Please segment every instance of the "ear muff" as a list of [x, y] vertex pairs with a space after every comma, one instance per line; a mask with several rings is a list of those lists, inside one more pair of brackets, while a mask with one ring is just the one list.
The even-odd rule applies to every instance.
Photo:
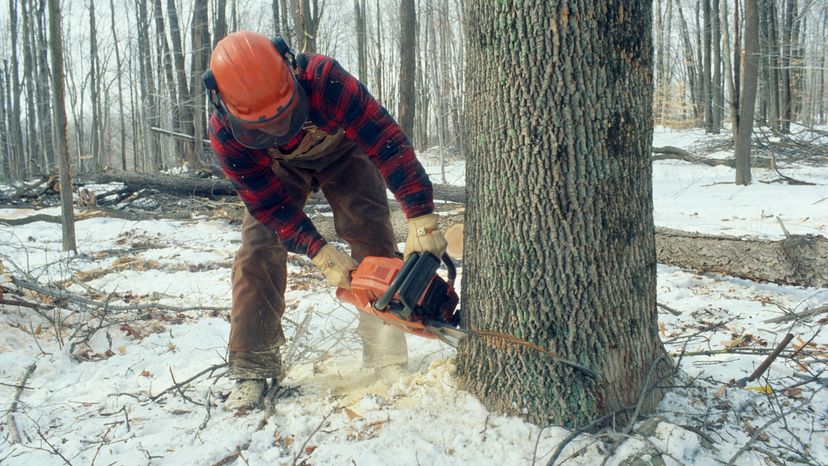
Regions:
[[271, 39], [271, 41], [276, 49], [280, 54], [283, 58], [287, 59], [287, 55], [292, 55], [292, 51], [286, 41], [280, 36], [276, 36]]
[[217, 84], [213, 72], [208, 68], [201, 76], [202, 82], [206, 90], [211, 91], [217, 91]]

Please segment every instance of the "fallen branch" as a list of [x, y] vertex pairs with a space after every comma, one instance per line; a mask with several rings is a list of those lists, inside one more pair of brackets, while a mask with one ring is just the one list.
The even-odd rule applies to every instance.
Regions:
[[6, 415], [7, 422], [9, 429], [11, 443], [13, 444], [22, 442], [20, 436], [14, 417], [23, 390], [26, 385], [26, 383], [36, 368], [36, 363], [33, 363], [28, 366], [20, 382], [18, 383], [12, 403]]
[[91, 307], [116, 311], [126, 311], [150, 309], [154, 309], [181, 312], [198, 310], [225, 311], [226, 307], [199, 306], [187, 307], [171, 306], [158, 303], [149, 303], [130, 305], [111, 305], [104, 302], [94, 300], [59, 289], [53, 289], [12, 276], [11, 279], [13, 284], [21, 288], [36, 292], [64, 302], [80, 304]]
[[340, 408], [335, 408], [323, 418], [319, 424], [313, 432], [307, 437], [305, 441], [302, 445], [299, 451], [294, 458], [292, 466], [297, 466], [299, 458], [305, 450], [311, 438], [318, 432], [319, 432], [325, 423], [335, 412], [339, 411]]
[[180, 391], [182, 387], [190, 383], [196, 379], [209, 372], [212, 372], [227, 366], [226, 362], [211, 366], [201, 371], [187, 379], [179, 383], [175, 381], [173, 377], [174, 384], [154, 396], [150, 396], [150, 401], [155, 401], [170, 392], [176, 390]]
[[764, 321], [764, 323], [782, 323], [787, 322], [793, 320], [802, 320], [824, 313], [828, 312], [828, 303], [823, 305], [815, 308], [808, 309], [804, 311], [797, 313], [786, 314], [786, 315], [770, 319]]

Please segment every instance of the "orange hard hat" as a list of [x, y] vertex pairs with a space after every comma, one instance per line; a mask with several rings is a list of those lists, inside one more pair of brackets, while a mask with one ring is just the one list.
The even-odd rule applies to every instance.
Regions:
[[238, 141], [247, 147], [262, 148], [285, 143], [299, 131], [307, 116], [307, 99], [286, 59], [289, 50], [278, 38], [273, 40], [262, 34], [250, 31], [238, 31], [230, 34], [219, 41], [213, 50], [209, 70], [205, 75], [205, 85], [217, 98], [216, 106], [226, 114], [228, 125]]

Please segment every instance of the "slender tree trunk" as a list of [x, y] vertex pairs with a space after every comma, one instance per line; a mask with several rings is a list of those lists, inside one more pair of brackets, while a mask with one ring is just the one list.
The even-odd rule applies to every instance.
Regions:
[[782, 108], [782, 102], [780, 88], [780, 68], [781, 64], [780, 59], [780, 54], [777, 13], [775, 0], [767, 0], [768, 10], [767, 8], [770, 56], [771, 80], [771, 91], [770, 120], [772, 128], [776, 130], [781, 130]]
[[701, 78], [696, 76], [696, 72], [697, 68], [694, 60], [692, 43], [690, 37], [687, 22], [686, 22], [680, 0], [675, 0], [675, 4], [678, 12], [679, 18], [680, 31], [683, 39], [684, 60], [688, 78], [688, 86], [690, 90], [690, 99], [692, 106], [694, 119], [699, 119], [698, 104], [699, 99], [698, 94], [698, 82]]
[[[437, 125], [437, 138], [441, 172], [441, 183], [446, 184], [445, 163], [446, 138], [445, 135], [445, 117], [443, 93], [441, 89], [442, 82], [438, 78], [439, 67], [434, 63], [430, 74], [431, 80], [431, 94], [435, 97], [437, 105], [435, 109]], [[436, 47], [437, 39], [435, 24], [434, 8], [429, 6], [429, 27], [432, 40], [430, 44], [431, 47], [430, 54], [432, 58], [438, 57], [437, 46]]]
[[[160, 54], [160, 59], [157, 64], [160, 69], [163, 66], [164, 75], [166, 84], [165, 88], [169, 104], [169, 114], [173, 131], [177, 132], [181, 132], [179, 111], [180, 107], [172, 61], [172, 55], [168, 41], [161, 0], [153, 0], [154, 17], [156, 29], [156, 41], [158, 53]], [[174, 150], [174, 154], [176, 158], [185, 160], [185, 152], [183, 148], [185, 144], [178, 140], [174, 140], [171, 144]]]
[[792, 115], [791, 65], [792, 48], [792, 38], [794, 23], [794, 17], [796, 13], [796, 0], [783, 0], [783, 21], [781, 51], [781, 83], [780, 97], [781, 101], [780, 120], [780, 132], [789, 134]]
[[19, 38], [18, 21], [18, 0], [9, 0], [9, 9], [11, 40], [11, 85], [13, 101], [12, 104], [12, 110], [13, 114], [11, 118], [12, 144], [13, 151], [12, 156], [12, 176], [15, 180], [26, 178], [28, 174], [25, 169], [25, 161], [27, 157], [23, 138], [22, 127], [22, 111], [21, 96], [22, 92], [20, 80], [20, 61], [18, 57]]
[[711, 76], [712, 68], [711, 54], [712, 48], [712, 37], [711, 39], [712, 20], [710, 0], [701, 0], [703, 8], [703, 78], [704, 84], [703, 88], [704, 108], [704, 116], [705, 128], [707, 132], [714, 132], [713, 99], [713, 85]]
[[[713, 134], [719, 134], [722, 125], [723, 105], [723, 98], [721, 82], [722, 81], [721, 66], [721, 42], [722, 38], [719, 11], [719, 0], [712, 0], [712, 7], [710, 13], [712, 21], [712, 50], [713, 54], [712, 58], [713, 66], [712, 91], [713, 96], [712, 103], [713, 109], [711, 126]], [[727, 0], [721, 0], [723, 2], [729, 1]], [[727, 22], [724, 26], [727, 27]]]
[[217, 0], [214, 14], [215, 16], [213, 40], [213, 47], [224, 37], [227, 35], [226, 6], [226, 0]]
[[10, 113], [10, 101], [7, 97], [8, 84], [7, 60], [3, 60], [3, 67], [0, 71], [0, 179], [5, 183], [9, 182], [10, 174], [10, 136], [8, 130], [7, 117]]
[[737, 115], [737, 101], [735, 95], [735, 85], [733, 69], [730, 54], [730, 39], [728, 23], [729, 14], [728, 13], [728, 0], [721, 0], [719, 13], [721, 18], [720, 23], [722, 25], [721, 52], [725, 73], [726, 94], [725, 101], [731, 123], [734, 144], [737, 126], [736, 113]]
[[413, 130], [416, 106], [415, 85], [416, 63], [416, 8], [414, 0], [400, 0], [400, 51], [399, 96], [398, 118], [403, 131], [411, 138], [413, 134]]
[[193, 168], [198, 168], [202, 160], [203, 145], [202, 141], [207, 133], [206, 129], [205, 97], [200, 81], [202, 73], [208, 68], [211, 50], [208, 23], [208, 8], [207, 0], [196, 0], [192, 25], [192, 32], [193, 54], [190, 86], [193, 96], [194, 139], [193, 144]]
[[25, 175], [28, 177], [41, 171], [38, 166], [40, 150], [40, 140], [37, 136], [38, 123], [36, 117], [37, 116], [35, 104], [35, 77], [34, 73], [35, 61], [34, 52], [33, 35], [31, 0], [23, 0], [23, 42], [24, 64], [24, 74], [26, 85], [26, 104], [27, 140], [28, 151], [25, 163]]
[[368, 84], [367, 57], [367, 30], [365, 0], [354, 0], [354, 6], [357, 46], [358, 68], [358, 74], [361, 81], [367, 86]]
[[316, 36], [322, 12], [319, 7], [318, 0], [290, 0], [293, 15], [297, 46], [301, 51], [311, 53], [316, 53], [317, 49], [317, 38]]
[[283, 34], [281, 29], [280, 16], [280, 0], [272, 0], [271, 4], [272, 14], [272, 27], [275, 35], [279, 36]]
[[651, 1], [594, 2], [590, 14], [566, 21], [566, 0], [533, 0], [501, 4], [485, 0], [467, 0], [468, 92], [475, 97], [468, 102], [469, 144], [463, 303], [467, 326], [517, 337], [598, 372], [597, 381], [541, 352], [492, 338], [472, 338], [459, 348], [456, 365], [461, 384], [493, 410], [523, 417], [539, 425], [558, 424], [583, 426], [600, 417], [615, 413], [622, 419], [639, 404], [644, 412], [655, 408], [661, 397], [664, 378], [673, 372], [658, 335], [656, 303], [656, 261], [651, 182], [652, 80]]
[[375, 39], [376, 49], [375, 60], [376, 60], [374, 68], [375, 72], [374, 87], [375, 97], [385, 105], [386, 100], [383, 91], [383, 76], [384, 68], [383, 47], [381, 17], [380, 0], [376, 0], [376, 24]]
[[119, 44], [115, 23], [115, 13], [114, 0], [109, 0], [111, 14], [110, 18], [111, 32], [113, 37], [116, 60], [116, 76], [118, 91], [119, 123], [120, 153], [121, 169], [125, 171], [127, 169], [126, 146], [126, 131], [123, 95], [122, 74], [123, 70]]
[[53, 114], [54, 119], [53, 142], [56, 150], [59, 166], [62, 221], [62, 245], [64, 251], [76, 251], [76, 246], [74, 224], [71, 166], [68, 148], [68, 137], [67, 122], [64, 98], [63, 63], [63, 47], [62, 40], [60, 0], [49, 0], [50, 48], [50, 54], [52, 63], [51, 78]]
[[88, 8], [89, 16], [90, 38], [90, 65], [89, 72], [90, 92], [92, 111], [91, 140], [92, 171], [99, 172], [102, 166], [100, 145], [101, 137], [101, 120], [99, 111], [100, 105], [99, 61], [97, 47], [97, 34], [95, 10], [94, 8], [95, 2], [90, 2]]
[[742, 78], [740, 95], [741, 99], [739, 107], [740, 111], [739, 122], [735, 150], [736, 172], [736, 185], [749, 185], [751, 181], [750, 163], [751, 140], [753, 125], [753, 119], [758, 77], [758, 56], [759, 50], [758, 27], [758, 9], [757, 0], [745, 0], [745, 42], [742, 54]]
[[[42, 126], [42, 130], [44, 134], [52, 134], [52, 125], [50, 87], [50, 74], [48, 62], [48, 44], [46, 36], [47, 21], [46, 6], [46, 0], [38, 0], [37, 28], [36, 53], [38, 64], [37, 92], [38, 118]], [[44, 137], [42, 145], [43, 149], [43, 161], [46, 171], [51, 173], [54, 165], [54, 148], [50, 137]]]
[[[178, 121], [177, 126], [181, 132], [192, 135], [194, 132], [194, 125], [192, 103], [192, 97], [188, 85], [178, 15], [175, 3], [175, 0], [167, 0], [167, 11], [170, 29], [174, 73], [176, 77], [178, 110]], [[192, 165], [195, 152], [192, 145], [186, 144], [181, 147], [182, 152], [182, 157]]]

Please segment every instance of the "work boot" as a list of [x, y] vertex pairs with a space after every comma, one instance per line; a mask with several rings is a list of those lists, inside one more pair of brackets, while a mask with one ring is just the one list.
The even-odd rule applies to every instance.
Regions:
[[266, 379], [242, 379], [237, 381], [230, 394], [224, 404], [224, 410], [229, 411], [248, 410], [261, 408], [264, 396], [268, 387]]
[[388, 385], [392, 385], [405, 377], [409, 375], [407, 364], [392, 364], [381, 367], [375, 368], [374, 372], [377, 379]]

